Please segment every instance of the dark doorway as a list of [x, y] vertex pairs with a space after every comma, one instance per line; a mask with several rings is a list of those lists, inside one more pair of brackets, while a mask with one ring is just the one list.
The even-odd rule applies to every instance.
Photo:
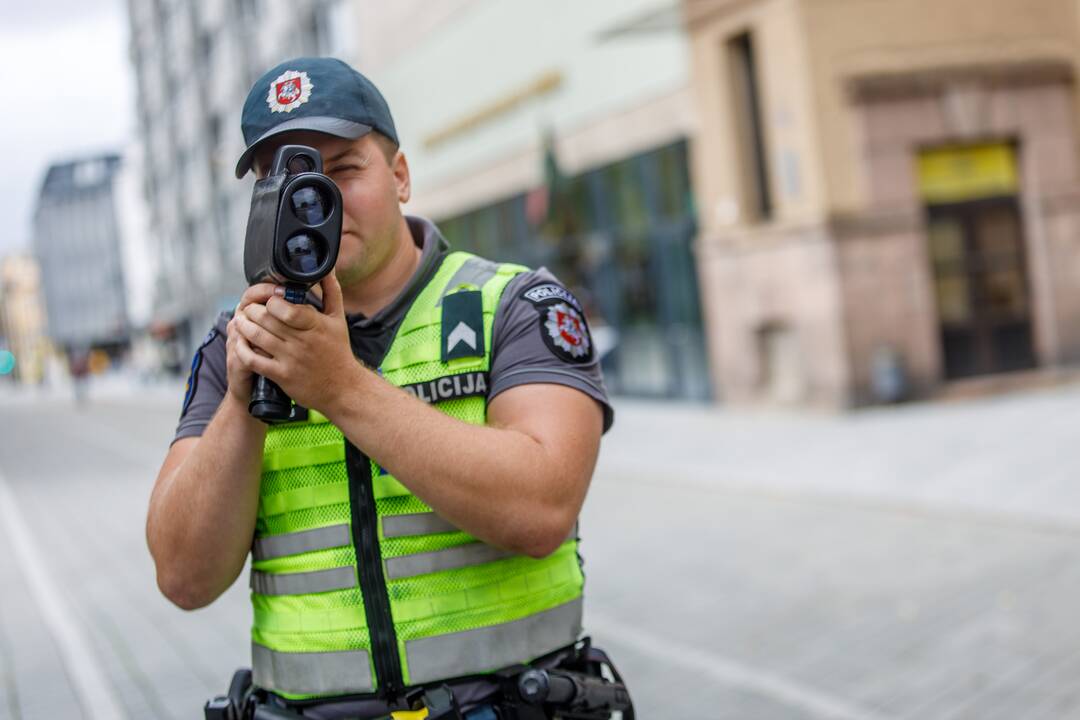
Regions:
[[1030, 300], [1020, 211], [1016, 197], [1011, 195], [956, 203], [928, 205], [928, 243], [935, 281], [938, 316], [940, 325], [946, 378], [951, 379], [1031, 368], [1036, 364], [1033, 348]]

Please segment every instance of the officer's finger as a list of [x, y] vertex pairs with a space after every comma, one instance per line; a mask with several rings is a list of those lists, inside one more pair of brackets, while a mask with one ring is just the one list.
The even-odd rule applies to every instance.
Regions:
[[271, 377], [276, 367], [272, 358], [257, 353], [242, 335], [237, 334], [235, 346], [235, 353], [244, 368], [248, 370], [264, 376]]
[[235, 343], [236, 338], [239, 336], [239, 332], [236, 327], [236, 319], [235, 316], [228, 321], [226, 328], [226, 347], [227, 353], [230, 352]]
[[268, 331], [282, 340], [286, 340], [296, 332], [294, 330], [270, 314], [266, 306], [259, 304], [253, 304], [246, 307], [240, 314], [244, 316], [253, 323], [264, 328]]
[[240, 334], [252, 347], [259, 348], [272, 356], [276, 356], [283, 350], [284, 340], [262, 326], [252, 321], [244, 312], [236, 316], [237, 322], [237, 328]]
[[344, 318], [345, 314], [343, 304], [343, 299], [341, 287], [335, 272], [331, 271], [322, 280], [320, 284], [322, 288], [323, 313], [327, 315]]
[[269, 314], [294, 330], [310, 330], [316, 326], [318, 319], [318, 312], [312, 306], [295, 304], [278, 297], [271, 297], [265, 304]]
[[272, 283], [258, 283], [249, 287], [242, 295], [236, 310], [238, 313], [248, 305], [254, 303], [265, 304], [269, 298], [273, 297], [278, 286]]
[[236, 326], [237, 325], [235, 317], [229, 321], [227, 328], [226, 350], [228, 355], [235, 355], [238, 344], [243, 338]]

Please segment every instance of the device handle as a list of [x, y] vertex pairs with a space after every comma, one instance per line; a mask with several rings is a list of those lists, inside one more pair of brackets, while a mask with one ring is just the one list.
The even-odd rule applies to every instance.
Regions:
[[[249, 404], [249, 413], [254, 417], [268, 423], [286, 421], [292, 417], [292, 399], [274, 382], [260, 375], [254, 375], [251, 397]], [[286, 286], [284, 299], [294, 304], [304, 304], [306, 300], [306, 288]]]

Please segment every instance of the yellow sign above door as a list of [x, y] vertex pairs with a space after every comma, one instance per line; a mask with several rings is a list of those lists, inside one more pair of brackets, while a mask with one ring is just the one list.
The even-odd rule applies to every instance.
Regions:
[[921, 152], [917, 158], [920, 195], [925, 202], [933, 204], [953, 203], [1005, 195], [1016, 194], [1019, 184], [1015, 150], [1012, 145], [1004, 143], [945, 147]]

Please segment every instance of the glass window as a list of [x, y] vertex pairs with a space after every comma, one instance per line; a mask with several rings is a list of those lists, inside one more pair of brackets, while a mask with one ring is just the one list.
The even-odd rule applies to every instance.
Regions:
[[570, 180], [567, 184], [567, 190], [569, 210], [572, 214], [572, 223], [579, 232], [586, 232], [595, 228], [597, 224], [589, 191], [588, 184], [584, 175], [580, 175]]
[[957, 218], [950, 217], [931, 220], [928, 229], [930, 252], [934, 266], [940, 271], [951, 269], [958, 271], [964, 268], [965, 260], [964, 235], [963, 225]]
[[650, 279], [650, 249], [643, 234], [619, 234], [615, 244], [615, 262], [618, 275], [622, 285], [621, 292], [623, 322], [630, 325], [655, 323], [657, 302], [656, 293], [656, 283]]
[[680, 142], [657, 151], [656, 156], [659, 180], [659, 212], [663, 218], [675, 220], [693, 216], [692, 194], [690, 188], [685, 142]]
[[976, 230], [975, 238], [982, 260], [989, 262], [999, 261], [1008, 264], [1018, 262], [1022, 242], [1018, 215], [1011, 206], [987, 207], [976, 215]]
[[443, 236], [448, 242], [453, 249], [459, 249], [461, 245], [461, 235], [462, 217], [456, 217], [447, 219], [437, 223], [437, 225]]
[[694, 231], [694, 214], [685, 141], [680, 141], [566, 179], [559, 221], [531, 225], [526, 218], [526, 195], [519, 195], [440, 221], [441, 230], [455, 248], [475, 252], [497, 261], [519, 262], [533, 267], [546, 266], [582, 301], [591, 324], [608, 342], [603, 361], [606, 380], [613, 390], [640, 395], [706, 397], [709, 392], [694, 259], [690, 247]]
[[1026, 317], [1028, 313], [1025, 280], [1017, 268], [990, 272], [985, 275], [983, 286], [989, 312], [995, 317], [1021, 319]]
[[524, 226], [524, 196], [519, 195], [436, 223], [454, 250], [463, 250], [493, 259], [519, 262], [528, 260], [522, 256], [525, 244], [521, 241], [519, 228]]
[[636, 166], [636, 158], [630, 158], [609, 167], [605, 174], [606, 191], [610, 193], [614, 208], [615, 225], [624, 231], [632, 233], [644, 231], [648, 224], [645, 193]]
[[476, 224], [475, 229], [476, 253], [489, 258], [496, 255], [496, 249], [500, 243], [499, 230], [499, 209], [497, 205], [487, 207], [477, 211]]
[[966, 275], [960, 274], [938, 275], [936, 280], [939, 317], [943, 323], [956, 324], [964, 324], [970, 322], [972, 317], [968, 284]]

